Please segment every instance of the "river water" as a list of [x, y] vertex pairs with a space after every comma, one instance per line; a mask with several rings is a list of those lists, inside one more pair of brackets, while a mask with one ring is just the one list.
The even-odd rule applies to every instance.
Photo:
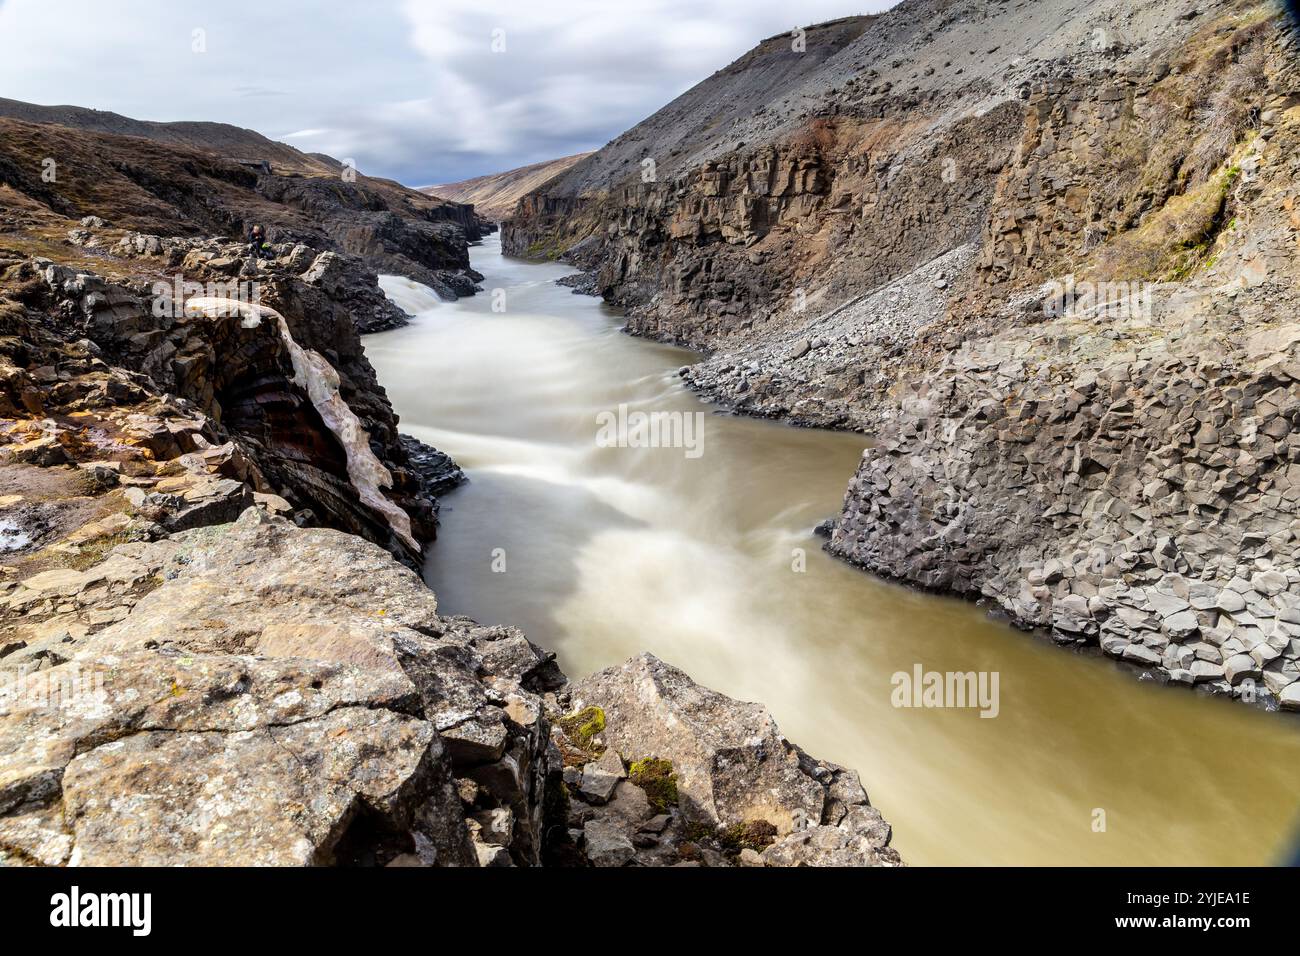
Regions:
[[[1300, 824], [1300, 721], [1140, 680], [1108, 661], [1066, 651], [991, 620], [976, 606], [882, 582], [825, 555], [811, 528], [837, 511], [864, 444], [860, 436], [799, 429], [717, 413], [683, 386], [675, 373], [693, 354], [622, 334], [618, 317], [598, 300], [553, 284], [569, 268], [505, 258], [495, 236], [472, 251], [486, 292], [451, 304], [407, 279], [384, 277], [384, 290], [416, 318], [406, 328], [366, 338], [367, 351], [407, 431], [456, 457], [471, 481], [444, 499], [440, 537], [430, 550], [425, 574], [445, 613], [522, 627], [536, 643], [556, 651], [567, 674], [576, 679], [647, 649], [706, 685], [769, 706], [787, 736], [812, 754], [859, 770], [870, 797], [894, 827], [895, 845], [910, 864], [1265, 864], [1284, 859]], [[919, 665], [926, 671], [998, 672], [998, 714], [982, 718], [978, 709], [896, 708], [891, 677]], [[638, 447], [599, 427], [623, 412], [681, 413], [673, 422], [688, 428], [702, 412], [699, 435], [681, 430], [679, 447]]]

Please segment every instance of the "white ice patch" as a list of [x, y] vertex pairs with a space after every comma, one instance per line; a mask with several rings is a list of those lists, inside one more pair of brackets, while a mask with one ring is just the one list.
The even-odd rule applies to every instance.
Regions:
[[346, 454], [348, 475], [362, 502], [385, 517], [394, 533], [417, 552], [420, 548], [412, 535], [409, 516], [383, 494], [383, 489], [392, 489], [392, 476], [371, 451], [368, 434], [340, 394], [338, 374], [324, 357], [315, 351], [304, 349], [294, 340], [282, 315], [268, 307], [219, 298], [191, 298], [186, 304], [186, 313], [216, 318], [238, 314], [243, 317], [243, 328], [256, 328], [264, 315], [278, 320], [281, 337], [289, 353], [294, 370], [294, 383], [303, 389], [325, 424], [338, 439]]

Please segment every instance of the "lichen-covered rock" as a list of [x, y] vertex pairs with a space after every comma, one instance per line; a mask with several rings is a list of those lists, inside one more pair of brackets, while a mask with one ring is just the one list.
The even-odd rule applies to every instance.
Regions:
[[[654, 797], [670, 802], [669, 812], [653, 818], [644, 786], [647, 778], [634, 772], [630, 781], [619, 782], [611, 764], [598, 779], [611, 778], [617, 786], [593, 794], [586, 785], [589, 771], [602, 769], [589, 762], [577, 795], [598, 805], [578, 816], [588, 834], [594, 824], [604, 864], [628, 862], [609, 850], [611, 829], [620, 830], [636, 851], [627, 857], [648, 866], [700, 854], [714, 865], [734, 865], [741, 850], [780, 846], [770, 865], [898, 865], [899, 855], [888, 847], [892, 832], [870, 803], [855, 773], [811, 757], [784, 738], [765, 706], [739, 702], [695, 683], [685, 673], [646, 653], [623, 664], [594, 674], [569, 688], [572, 708], [598, 708], [604, 716], [602, 763], [614, 752], [632, 759], [653, 758], [671, 768], [672, 790], [655, 790]], [[626, 789], [634, 787], [644, 791], [634, 796]]]
[[786, 833], [794, 828], [796, 819], [820, 821], [826, 800], [825, 787], [801, 768], [800, 752], [781, 735], [771, 715], [762, 705], [738, 702], [694, 683], [686, 674], [646, 653], [623, 665], [597, 673], [573, 686], [572, 693], [576, 706], [599, 706], [606, 714], [605, 740], [608, 746], [630, 756], [652, 756], [670, 759], [678, 777], [678, 790], [686, 813], [701, 821], [720, 827], [762, 817]]
[[[375, 545], [337, 531], [299, 528], [251, 507], [237, 523], [180, 532], [158, 543], [131, 545], [91, 571], [38, 574], [20, 593], [67, 590], [83, 596], [124, 562], [162, 580], [118, 621], [61, 634], [57, 656], [15, 653], [0, 661], [0, 852], [44, 862], [257, 864], [384, 863], [401, 856], [440, 866], [477, 863], [466, 818], [480, 837], [484, 819], [510, 819], [510, 827], [489, 826], [490, 841], [518, 865], [537, 863], [541, 853], [546, 782], [550, 768], [549, 735], [540, 696], [550, 658], [511, 632], [438, 617], [436, 600], [420, 579]], [[461, 742], [469, 725], [494, 736], [492, 746], [467, 747]], [[460, 778], [476, 781], [471, 793], [458, 786]], [[495, 650], [500, 641], [514, 646], [510, 655]]]

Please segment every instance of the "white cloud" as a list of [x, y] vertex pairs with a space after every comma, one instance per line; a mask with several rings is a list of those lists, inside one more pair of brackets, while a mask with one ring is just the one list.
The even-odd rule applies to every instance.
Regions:
[[[8, 97], [42, 103], [72, 103], [154, 120], [203, 119], [251, 127], [310, 151], [355, 158], [361, 170], [410, 182], [446, 182], [599, 146], [770, 35], [807, 23], [888, 6], [887, 0], [806, 0], [795, 9], [785, 0], [645, 0], [544, 2], [540, 0], [381, 0], [364, 4], [308, 3], [304, 0], [232, 0], [203, 8], [159, 0], [110, 5], [94, 0], [5, 0], [0, 6], [0, 89]], [[505, 52], [492, 52], [493, 30], [504, 30]], [[194, 52], [194, 30], [203, 30], [205, 53]]]

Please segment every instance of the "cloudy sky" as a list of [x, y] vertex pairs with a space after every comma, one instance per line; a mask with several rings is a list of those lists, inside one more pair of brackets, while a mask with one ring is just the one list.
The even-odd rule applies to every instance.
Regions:
[[447, 182], [598, 147], [762, 40], [799, 25], [886, 8], [892, 0], [533, 0], [367, 0], [309, 3], [298, 0], [224, 0], [220, 4], [161, 0], [0, 0], [0, 96], [48, 105], [80, 105], [152, 120], [203, 119], [250, 127], [305, 150], [354, 159], [361, 171], [417, 185]]

